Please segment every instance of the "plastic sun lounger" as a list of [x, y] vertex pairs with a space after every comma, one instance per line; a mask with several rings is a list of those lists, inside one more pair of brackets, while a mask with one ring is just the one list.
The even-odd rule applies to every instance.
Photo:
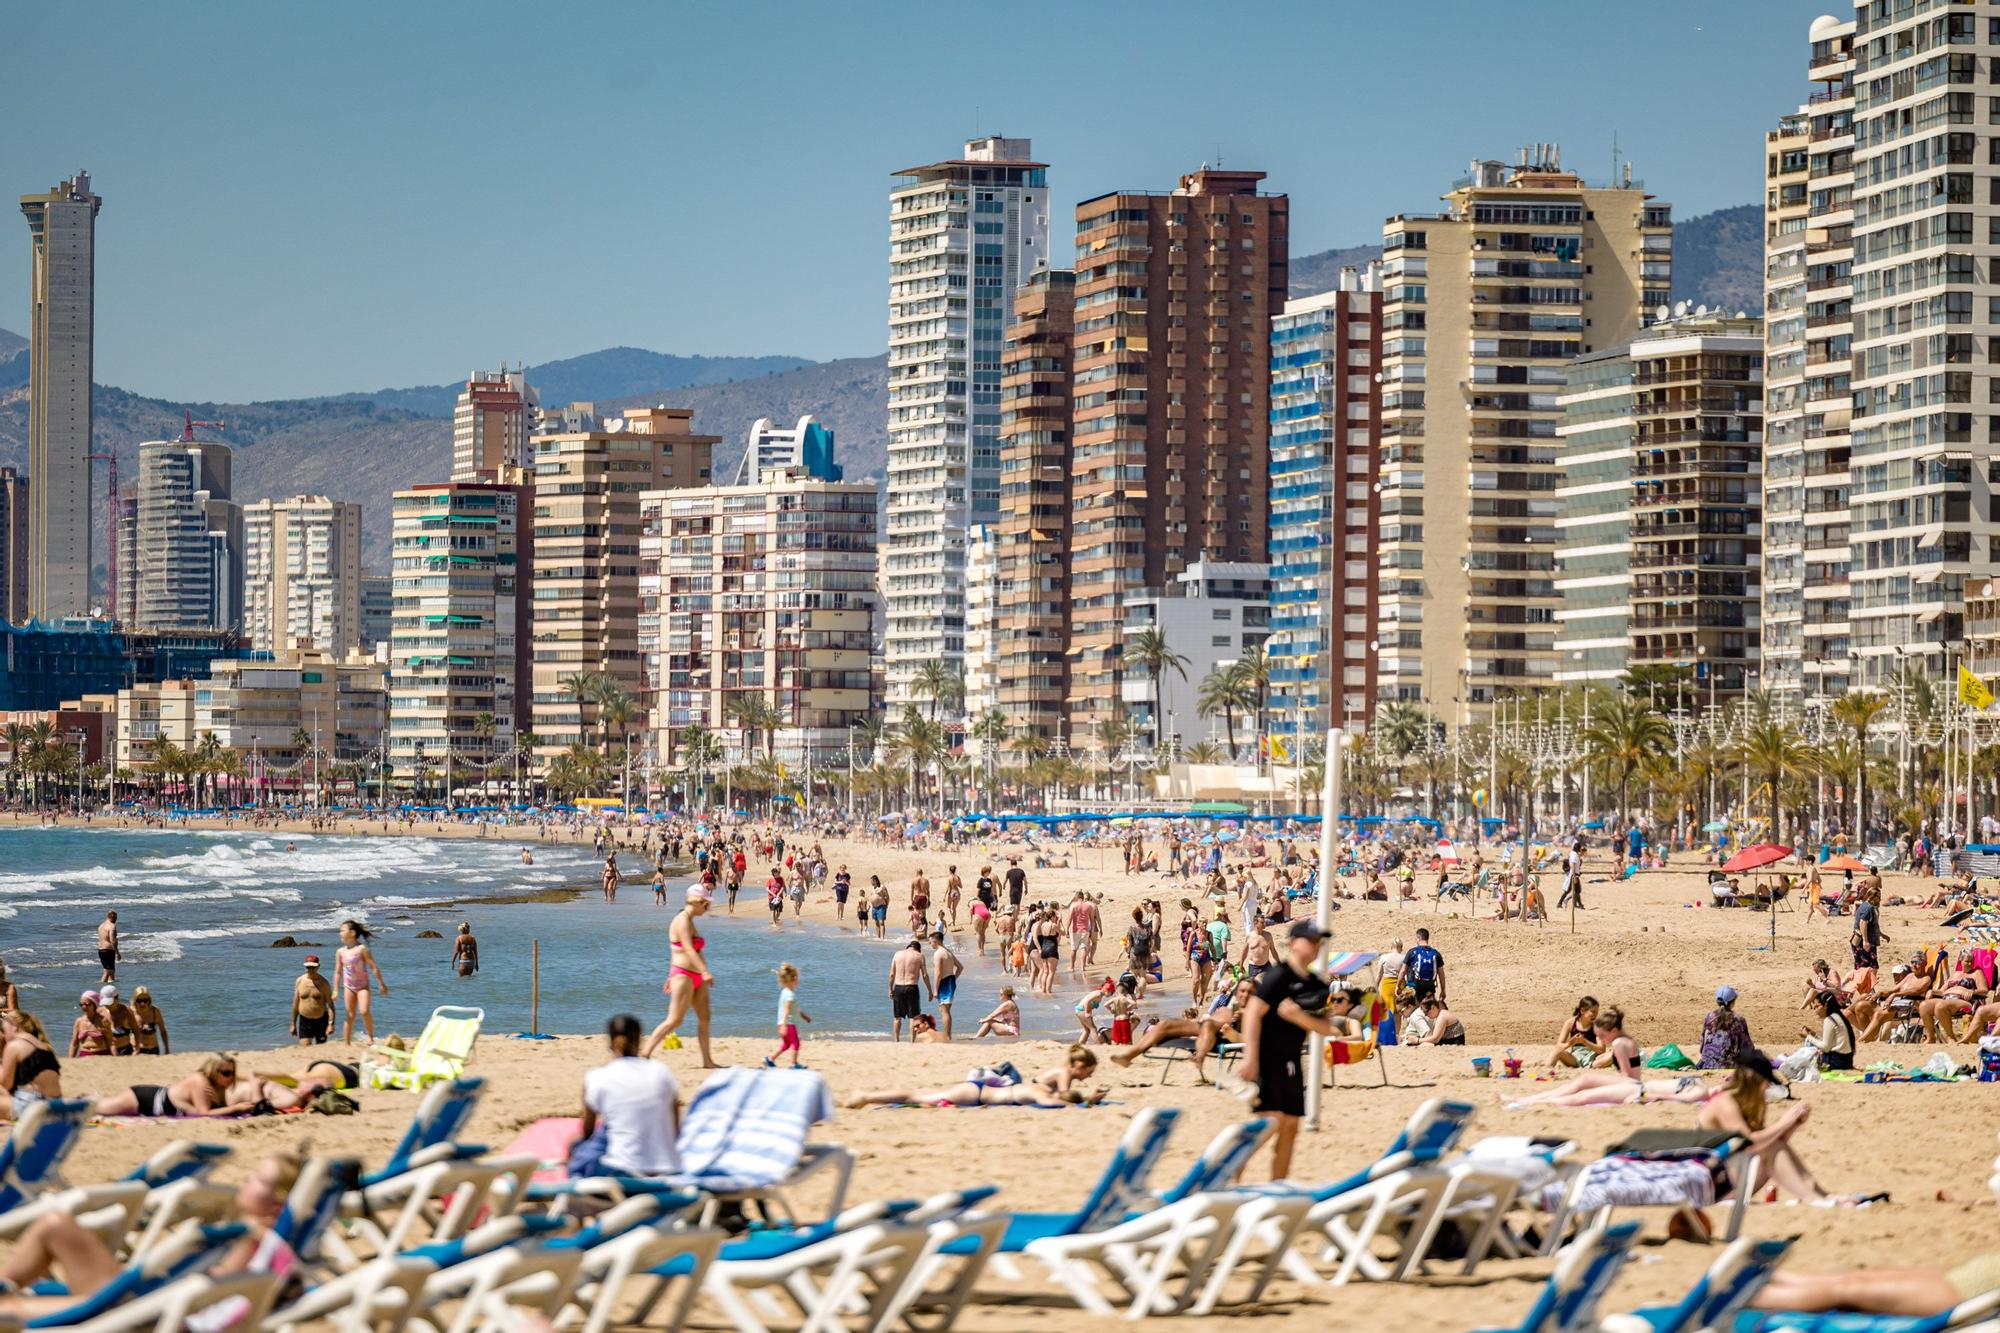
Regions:
[[[1379, 1281], [1391, 1277], [1409, 1244], [1421, 1234], [1428, 1212], [1445, 1186], [1445, 1177], [1435, 1163], [1458, 1142], [1475, 1110], [1469, 1103], [1433, 1099], [1422, 1105], [1378, 1160], [1344, 1180], [1314, 1190], [1285, 1183], [1246, 1190], [1252, 1197], [1236, 1216], [1228, 1242], [1217, 1258], [1211, 1280], [1217, 1292], [1255, 1251], [1260, 1266], [1248, 1299], [1256, 1302], [1281, 1267], [1296, 1280], [1315, 1286], [1324, 1280], [1339, 1286], [1357, 1276]], [[1336, 1262], [1333, 1278], [1325, 1279], [1292, 1245], [1308, 1228], [1325, 1234], [1321, 1263]], [[1398, 1257], [1388, 1261], [1373, 1253], [1374, 1242], [1392, 1225], [1398, 1233]]]
[[[1727, 1204], [1728, 1220], [1722, 1236], [1725, 1241], [1735, 1241], [1740, 1234], [1749, 1203], [1758, 1185], [1758, 1167], [1756, 1157], [1748, 1151], [1744, 1140], [1736, 1139], [1713, 1148], [1688, 1147], [1688, 1153], [1705, 1153], [1718, 1159], [1732, 1182]], [[1583, 1163], [1575, 1170], [1549, 1223], [1549, 1237], [1544, 1252], [1553, 1252], [1572, 1223], [1581, 1228], [1605, 1224], [1618, 1206], [1647, 1206], [1606, 1204], [1593, 1209], [1579, 1211], [1578, 1204], [1587, 1181], [1587, 1170], [1591, 1163]], [[1692, 1214], [1695, 1210], [1690, 1203], [1671, 1204], [1678, 1211]]]
[[1535, 1303], [1519, 1323], [1509, 1330], [1485, 1329], [1481, 1333], [1597, 1333], [1596, 1307], [1625, 1264], [1638, 1233], [1638, 1224], [1629, 1222], [1610, 1227], [1594, 1227], [1584, 1232], [1560, 1253], [1555, 1269], [1539, 1293]]
[[[1173, 1069], [1178, 1063], [1190, 1062], [1196, 1045], [1196, 1037], [1171, 1038], [1145, 1052], [1142, 1058], [1162, 1063], [1160, 1087], [1166, 1084]], [[1220, 1067], [1226, 1070], [1242, 1054], [1242, 1043], [1222, 1041], [1217, 1043], [1210, 1053], [1211, 1057], [1218, 1060]]]
[[1642, 1307], [1630, 1313], [1608, 1316], [1602, 1323], [1602, 1333], [1701, 1333], [1705, 1330], [1728, 1330], [1770, 1277], [1793, 1243], [1790, 1239], [1764, 1240], [1745, 1238], [1731, 1243], [1697, 1280], [1681, 1300], [1670, 1306]]
[[484, 1079], [470, 1076], [431, 1086], [420, 1101], [408, 1127], [382, 1167], [361, 1177], [362, 1186], [379, 1184], [407, 1172], [412, 1166], [452, 1156], [477, 1156], [484, 1153], [484, 1146], [461, 1145], [458, 1140], [483, 1090]]
[[1472, 1228], [1460, 1272], [1469, 1276], [1495, 1247], [1508, 1258], [1520, 1258], [1534, 1250], [1507, 1224], [1508, 1215], [1533, 1181], [1554, 1177], [1576, 1151], [1576, 1143], [1565, 1140], [1505, 1137], [1485, 1140], [1457, 1157], [1438, 1165], [1447, 1180], [1406, 1249], [1396, 1272], [1399, 1281], [1423, 1272], [1429, 1254], [1445, 1222]]
[[14, 1122], [11, 1132], [0, 1146], [0, 1217], [49, 1190], [68, 1186], [60, 1172], [61, 1163], [76, 1144], [93, 1106], [88, 1100], [60, 1100], [31, 1103]]
[[2000, 1326], [2000, 1291], [1984, 1293], [1939, 1314], [1928, 1316], [1893, 1316], [1840, 1312], [1805, 1313], [1746, 1311], [1736, 1316], [1733, 1333], [1945, 1333], [1956, 1330], [1991, 1330]]
[[[148, 1300], [188, 1277], [206, 1283], [200, 1272], [215, 1263], [248, 1229], [241, 1224], [215, 1226], [190, 1221], [175, 1230], [161, 1245], [128, 1261], [103, 1287], [65, 1308], [24, 1321], [20, 1326], [29, 1329], [86, 1327], [98, 1330], [144, 1328], [160, 1322], [164, 1311]], [[180, 1291], [166, 1306], [197, 1304], [196, 1288]], [[35, 1294], [53, 1296], [66, 1294], [60, 1283], [43, 1283], [34, 1287]], [[256, 1294], [246, 1286], [241, 1290], [229, 1290], [222, 1294]]]
[[376, 1046], [362, 1068], [362, 1084], [367, 1088], [421, 1090], [435, 1083], [458, 1079], [472, 1054], [483, 1023], [484, 1009], [461, 1006], [440, 1006], [433, 1011], [413, 1049], [405, 1051]]

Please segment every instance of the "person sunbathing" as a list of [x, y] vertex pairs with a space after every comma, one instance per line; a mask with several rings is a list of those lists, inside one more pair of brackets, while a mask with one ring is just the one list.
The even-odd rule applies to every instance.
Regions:
[[1094, 1075], [1097, 1057], [1080, 1044], [1069, 1046], [1064, 1064], [1046, 1071], [1034, 1080], [1015, 1085], [994, 1087], [970, 1080], [931, 1089], [909, 1089], [860, 1094], [844, 1103], [850, 1110], [875, 1105], [917, 1105], [959, 1108], [985, 1106], [1015, 1106], [1055, 1107], [1067, 1105], [1095, 1105], [1107, 1095], [1105, 1088], [1084, 1092], [1079, 1085]]
[[1751, 1302], [1752, 1308], [1785, 1312], [1838, 1311], [1923, 1318], [1943, 1314], [1959, 1304], [2000, 1289], [2000, 1251], [1981, 1253], [1953, 1268], [1857, 1269], [1831, 1273], [1805, 1273], [1782, 1269], [1773, 1273]]
[[[52, 1211], [35, 1220], [16, 1242], [1, 1269], [0, 1318], [27, 1321], [65, 1310], [100, 1291], [119, 1275], [125, 1264], [104, 1240], [68, 1212]], [[287, 1196], [302, 1167], [298, 1159], [286, 1153], [265, 1158], [238, 1189], [236, 1200], [240, 1216], [250, 1227], [207, 1272], [216, 1277], [248, 1271], [281, 1272], [291, 1267], [290, 1253], [270, 1230], [280, 1216]], [[66, 1289], [63, 1295], [34, 1295], [25, 1290], [48, 1278], [59, 1278]]]
[[1905, 964], [1898, 964], [1892, 971], [1892, 987], [1878, 995], [1876, 1004], [1868, 1022], [1859, 1039], [1863, 1043], [1884, 1037], [1884, 1029], [1894, 1022], [1917, 1017], [1921, 1003], [1931, 990], [1928, 975]]
[[1960, 1040], [1954, 1031], [1953, 1020], [1960, 1015], [1977, 1013], [1992, 996], [1983, 973], [1973, 966], [1970, 949], [1958, 954], [1956, 974], [1941, 987], [1934, 989], [1929, 997], [1920, 1002], [1918, 1011], [1927, 1040], [1950, 1045]]
[[246, 1114], [256, 1102], [233, 1102], [230, 1095], [237, 1078], [237, 1063], [233, 1057], [216, 1055], [205, 1060], [196, 1073], [168, 1085], [136, 1085], [96, 1100], [93, 1113], [100, 1116], [177, 1117], [220, 1117]]
[[1701, 1074], [1643, 1080], [1605, 1071], [1585, 1073], [1562, 1088], [1526, 1098], [1502, 1101], [1506, 1109], [1517, 1110], [1540, 1105], [1570, 1108], [1633, 1105], [1661, 1102], [1698, 1103], [1710, 1096], [1711, 1088]]

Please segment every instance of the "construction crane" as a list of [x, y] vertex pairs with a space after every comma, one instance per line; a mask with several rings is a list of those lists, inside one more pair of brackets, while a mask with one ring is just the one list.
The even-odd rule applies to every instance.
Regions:
[[107, 596], [112, 615], [115, 619], [118, 603], [119, 525], [120, 492], [118, 482], [118, 467], [115, 453], [87, 454], [88, 461], [106, 461], [108, 471], [107, 504], [108, 561], [107, 572]]
[[227, 423], [220, 421], [203, 421], [193, 419], [190, 411], [184, 410], [184, 429], [181, 442], [194, 442], [194, 428], [198, 426], [219, 430], [227, 429]]

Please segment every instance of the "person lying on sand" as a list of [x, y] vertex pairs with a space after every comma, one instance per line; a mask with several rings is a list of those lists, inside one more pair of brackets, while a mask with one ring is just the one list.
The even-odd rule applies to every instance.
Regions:
[[1102, 1088], [1085, 1093], [1077, 1086], [1094, 1075], [1097, 1062], [1094, 1054], [1079, 1044], [1069, 1047], [1065, 1064], [1046, 1071], [1034, 1080], [1014, 1086], [992, 1087], [969, 1080], [932, 1089], [903, 1089], [856, 1095], [844, 1104], [851, 1110], [874, 1105], [916, 1105], [961, 1108], [967, 1107], [1023, 1105], [1041, 1107], [1072, 1105], [1096, 1105], [1107, 1093]]

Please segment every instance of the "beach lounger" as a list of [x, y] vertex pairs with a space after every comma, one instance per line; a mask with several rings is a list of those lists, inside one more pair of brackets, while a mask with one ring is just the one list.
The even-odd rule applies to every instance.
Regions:
[[1468, 1276], [1495, 1247], [1509, 1258], [1518, 1258], [1534, 1251], [1508, 1224], [1508, 1216], [1519, 1198], [1538, 1199], [1540, 1189], [1554, 1180], [1577, 1146], [1571, 1141], [1506, 1136], [1484, 1139], [1454, 1159], [1439, 1163], [1446, 1182], [1404, 1253], [1396, 1275], [1403, 1279], [1421, 1273], [1445, 1225], [1456, 1226], [1465, 1239], [1461, 1273]]
[[[361, 1185], [344, 1196], [341, 1209], [346, 1227], [327, 1236], [327, 1243], [343, 1268], [357, 1267], [367, 1258], [391, 1257], [421, 1243], [454, 1240], [481, 1221], [507, 1216], [526, 1194], [528, 1184], [541, 1162], [532, 1156], [459, 1157], [418, 1166], [384, 1181]], [[357, 1238], [371, 1251], [365, 1256], [353, 1247]]]
[[[1191, 1061], [1196, 1045], [1196, 1037], [1171, 1038], [1145, 1052], [1141, 1058], [1161, 1062], [1162, 1068], [1159, 1086], [1165, 1086], [1176, 1063]], [[1225, 1070], [1242, 1054], [1242, 1044], [1235, 1042], [1218, 1042], [1209, 1055], [1218, 1061], [1219, 1067]]]
[[472, 1076], [434, 1085], [427, 1089], [404, 1133], [383, 1166], [362, 1176], [362, 1186], [378, 1184], [408, 1171], [413, 1166], [453, 1157], [475, 1157], [486, 1152], [484, 1146], [459, 1144], [458, 1137], [466, 1125], [484, 1087], [484, 1079]]
[[424, 1313], [444, 1294], [428, 1297], [424, 1287], [438, 1271], [471, 1262], [533, 1236], [553, 1234], [565, 1225], [560, 1219], [514, 1215], [491, 1222], [452, 1240], [419, 1246], [397, 1255], [370, 1261], [313, 1286], [289, 1306], [270, 1315], [263, 1326], [268, 1330], [288, 1329], [327, 1320], [356, 1307], [377, 1304], [379, 1308], [354, 1318], [400, 1320]]
[[[95, 1333], [111, 1333], [146, 1328], [177, 1329], [187, 1314], [238, 1296], [252, 1300], [251, 1313], [260, 1317], [276, 1290], [275, 1276], [247, 1273], [233, 1278], [211, 1279], [202, 1274], [248, 1231], [241, 1223], [216, 1226], [191, 1221], [179, 1227], [159, 1245], [131, 1259], [106, 1285], [68, 1307], [22, 1322], [25, 1329], [87, 1329]], [[40, 1283], [32, 1290], [39, 1295], [60, 1296], [65, 1293], [60, 1283]]]
[[[1386, 1151], [1372, 1164], [1344, 1180], [1313, 1190], [1286, 1183], [1248, 1189], [1253, 1198], [1236, 1215], [1229, 1240], [1219, 1255], [1211, 1279], [1220, 1288], [1254, 1253], [1260, 1266], [1248, 1299], [1257, 1301], [1280, 1267], [1300, 1282], [1341, 1285], [1358, 1276], [1373, 1280], [1387, 1280], [1402, 1263], [1406, 1248], [1421, 1235], [1429, 1212], [1447, 1181], [1435, 1164], [1457, 1143], [1475, 1110], [1469, 1103], [1433, 1099], [1421, 1105]], [[1292, 1247], [1296, 1238], [1310, 1229], [1326, 1236], [1320, 1262], [1335, 1264], [1329, 1280]], [[1386, 1259], [1374, 1253], [1375, 1243], [1384, 1236], [1396, 1240], [1397, 1255]]]
[[407, 1051], [375, 1046], [361, 1066], [361, 1086], [377, 1089], [421, 1090], [439, 1082], [458, 1079], [471, 1056], [484, 1018], [482, 1008], [442, 1005], [433, 1011], [414, 1047]]
[[1681, 1300], [1670, 1306], [1642, 1307], [1630, 1313], [1609, 1316], [1602, 1322], [1602, 1333], [1704, 1333], [1705, 1329], [1726, 1333], [1768, 1279], [1793, 1243], [1790, 1239], [1764, 1240], [1745, 1238], [1732, 1242], [1699, 1278]]
[[30, 1103], [15, 1121], [6, 1140], [0, 1144], [0, 1217], [5, 1215], [47, 1191], [68, 1186], [59, 1169], [63, 1160], [74, 1147], [93, 1108], [88, 1100], [58, 1100]]
[[2000, 1292], [1989, 1292], [1961, 1303], [1940, 1314], [1928, 1316], [1893, 1316], [1840, 1312], [1802, 1313], [1763, 1311], [1746, 1311], [1735, 1317], [1733, 1333], [1941, 1333], [1977, 1329], [1985, 1333], [2000, 1327]]
[[1598, 1327], [1597, 1305], [1627, 1261], [1638, 1232], [1638, 1223], [1624, 1223], [1613, 1226], [1588, 1228], [1558, 1255], [1556, 1267], [1539, 1292], [1535, 1303], [1519, 1323], [1507, 1330], [1487, 1329], [1480, 1333], [1595, 1333]]

